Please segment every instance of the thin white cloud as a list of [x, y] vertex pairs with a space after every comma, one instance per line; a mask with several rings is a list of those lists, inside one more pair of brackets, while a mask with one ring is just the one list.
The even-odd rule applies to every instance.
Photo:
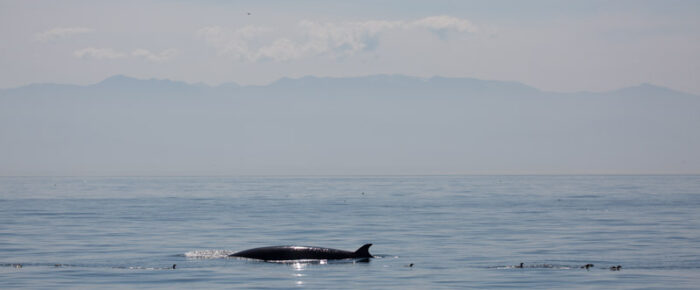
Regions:
[[258, 51], [250, 56], [249, 59], [254, 61], [258, 59], [270, 59], [278, 61], [283, 61], [301, 58], [306, 52], [306, 48], [302, 47], [297, 43], [285, 38], [275, 40], [272, 44], [261, 47]]
[[438, 31], [448, 31], [453, 30], [459, 32], [465, 32], [474, 33], [478, 31], [478, 27], [467, 20], [443, 15], [441, 16], [437, 16], [427, 17], [413, 22], [412, 24], [419, 27], [422, 27]]
[[233, 30], [228, 30], [218, 26], [211, 26], [200, 29], [197, 34], [205, 39], [208, 44], [216, 49], [218, 55], [226, 55], [238, 60], [249, 60], [254, 61], [260, 58], [260, 54], [250, 48], [251, 44], [256, 38], [261, 38], [273, 29], [256, 26], [247, 26]]
[[99, 48], [89, 47], [83, 49], [77, 50], [73, 53], [76, 58], [101, 60], [122, 59], [130, 57], [143, 59], [150, 62], [161, 63], [170, 60], [178, 54], [178, 50], [172, 48], [164, 50], [159, 53], [155, 53], [145, 49], [136, 49], [129, 53], [124, 52], [109, 48]]
[[141, 57], [151, 62], [155, 62], [159, 63], [168, 61], [178, 54], [178, 50], [171, 48], [162, 51], [159, 53], [155, 53], [145, 49], [137, 49], [132, 51], [131, 55], [135, 57]]
[[96, 31], [92, 28], [80, 27], [56, 27], [51, 29], [50, 29], [40, 33], [35, 34], [35, 40], [42, 42], [47, 42], [52, 40], [59, 39], [67, 38], [74, 35], [90, 33]]
[[358, 22], [346, 22], [342, 23], [328, 22], [323, 23], [304, 20], [299, 22], [297, 26], [289, 28], [285, 33], [280, 33], [280, 29], [252, 26], [247, 26], [232, 30], [226, 29], [218, 26], [204, 27], [196, 33], [205, 39], [206, 43], [215, 49], [218, 55], [228, 56], [236, 60], [257, 61], [267, 59], [277, 61], [284, 61], [319, 55], [346, 56], [373, 49], [377, 44], [382, 34], [398, 30], [425, 29], [442, 34], [452, 31], [459, 33], [477, 33], [479, 28], [467, 20], [448, 16], [433, 16], [410, 22], [402, 21], [386, 21], [382, 20]]
[[301, 46], [311, 53], [320, 54], [331, 52], [342, 54], [353, 54], [369, 48], [373, 42], [378, 41], [377, 38], [380, 33], [401, 27], [404, 23], [396, 21], [374, 21], [343, 23], [339, 24], [333, 23], [319, 23], [308, 21], [303, 21], [298, 25], [306, 37], [305, 42]]
[[90, 47], [74, 51], [74, 56], [78, 58], [85, 59], [118, 59], [127, 57], [127, 53], [120, 52], [110, 48], [99, 48]]

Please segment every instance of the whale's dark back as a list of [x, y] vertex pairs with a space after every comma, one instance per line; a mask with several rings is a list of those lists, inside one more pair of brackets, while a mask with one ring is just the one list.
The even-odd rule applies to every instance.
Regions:
[[362, 258], [368, 258], [372, 257], [368, 250], [372, 244], [365, 244], [356, 251], [354, 252], [328, 248], [301, 246], [279, 246], [263, 247], [246, 250], [232, 254], [230, 257], [240, 257], [270, 261], [285, 260], [316, 260], [339, 259]]

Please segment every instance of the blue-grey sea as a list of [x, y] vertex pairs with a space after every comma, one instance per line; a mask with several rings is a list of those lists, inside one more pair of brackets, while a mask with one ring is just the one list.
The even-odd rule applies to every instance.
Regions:
[[[305, 288], [338, 289], [530, 288], [545, 289], [582, 288], [700, 288], [700, 176], [330, 176], [320, 177], [0, 177], [0, 289], [29, 288], [113, 289], [132, 288], [241, 288], [248, 289]], [[353, 250], [366, 243], [374, 243], [369, 252], [377, 256], [369, 262], [270, 263], [226, 257], [230, 253], [254, 247], [294, 244]], [[610, 271], [611, 266], [621, 265], [620, 271]], [[579, 268], [587, 263], [595, 265], [588, 269]]]

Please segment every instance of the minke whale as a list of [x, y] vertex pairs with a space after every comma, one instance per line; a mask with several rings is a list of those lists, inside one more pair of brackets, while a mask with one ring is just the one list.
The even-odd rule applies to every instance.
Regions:
[[238, 257], [268, 261], [303, 260], [316, 260], [347, 259], [370, 258], [374, 257], [369, 252], [369, 247], [373, 245], [370, 243], [362, 246], [353, 252], [329, 248], [302, 246], [275, 246], [255, 248], [242, 251], [229, 255], [229, 257]]

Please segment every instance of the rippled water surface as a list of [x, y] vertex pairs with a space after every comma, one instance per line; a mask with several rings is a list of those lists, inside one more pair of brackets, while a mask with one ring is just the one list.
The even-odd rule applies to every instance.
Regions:
[[[381, 177], [8, 177], [0, 177], [0, 289], [24, 287], [98, 288], [291, 288], [491, 288], [510, 287], [551, 288], [695, 288], [700, 282], [700, 176], [419, 176]], [[349, 261], [302, 263], [267, 263], [225, 257], [235, 251], [262, 246], [296, 244], [354, 250], [366, 243], [374, 243], [369, 252], [379, 256], [368, 263]], [[611, 271], [608, 267], [622, 265], [621, 271]], [[579, 268], [588, 263], [595, 265], [588, 270]]]

